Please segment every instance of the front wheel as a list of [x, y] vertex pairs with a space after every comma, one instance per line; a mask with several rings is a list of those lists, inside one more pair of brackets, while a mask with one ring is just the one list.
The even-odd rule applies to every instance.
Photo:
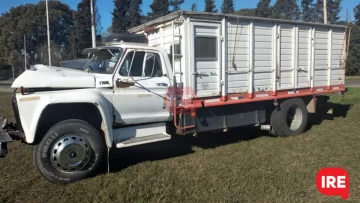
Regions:
[[91, 175], [99, 166], [103, 162], [105, 154], [105, 145], [104, 140], [96, 129], [85, 121], [79, 120], [66, 120], [55, 125], [48, 131], [40, 143], [40, 144], [35, 147], [33, 152], [33, 156], [35, 167], [44, 178], [54, 183], [64, 184], [69, 183], [83, 179]]

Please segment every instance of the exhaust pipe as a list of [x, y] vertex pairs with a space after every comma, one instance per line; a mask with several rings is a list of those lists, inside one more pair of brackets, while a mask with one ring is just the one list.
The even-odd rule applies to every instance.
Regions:
[[261, 124], [260, 129], [266, 131], [270, 131], [271, 129], [271, 125], [262, 125]]

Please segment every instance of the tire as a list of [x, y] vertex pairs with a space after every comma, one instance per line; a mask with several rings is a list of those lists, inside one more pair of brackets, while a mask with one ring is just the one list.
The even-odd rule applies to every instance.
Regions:
[[274, 109], [271, 115], [270, 121], [272, 126], [271, 134], [282, 137], [296, 136], [304, 132], [306, 128], [308, 120], [308, 112], [305, 104], [303, 100], [299, 98], [290, 99], [286, 100], [280, 104], [279, 108]]
[[100, 134], [93, 126], [82, 120], [66, 120], [55, 125], [48, 131], [40, 143], [33, 149], [33, 158], [35, 166], [38, 171], [44, 178], [53, 183], [62, 184], [66, 184], [80, 180], [90, 176], [97, 170], [104, 160], [106, 153], [106, 149], [103, 137]]

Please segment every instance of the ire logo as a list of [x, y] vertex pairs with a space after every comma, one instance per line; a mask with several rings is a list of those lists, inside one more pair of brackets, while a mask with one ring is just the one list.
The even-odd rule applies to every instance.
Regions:
[[316, 185], [319, 192], [325, 195], [330, 196], [341, 196], [342, 199], [345, 200], [349, 197], [349, 176], [346, 170], [345, 170], [341, 168], [323, 168], [317, 173], [316, 178]]

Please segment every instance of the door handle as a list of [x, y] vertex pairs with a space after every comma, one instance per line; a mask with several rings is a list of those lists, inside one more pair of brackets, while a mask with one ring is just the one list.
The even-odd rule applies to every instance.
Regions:
[[[206, 72], [194, 72], [191, 74], [197, 77], [206, 76], [210, 75]], [[211, 75], [216, 74], [215, 72], [210, 72]]]
[[168, 87], [168, 84], [166, 83], [157, 83], [157, 86]]
[[127, 88], [131, 86], [134, 86], [135, 84], [135, 82], [133, 81], [122, 81], [119, 79], [117, 79], [116, 82], [116, 87], [119, 88]]

